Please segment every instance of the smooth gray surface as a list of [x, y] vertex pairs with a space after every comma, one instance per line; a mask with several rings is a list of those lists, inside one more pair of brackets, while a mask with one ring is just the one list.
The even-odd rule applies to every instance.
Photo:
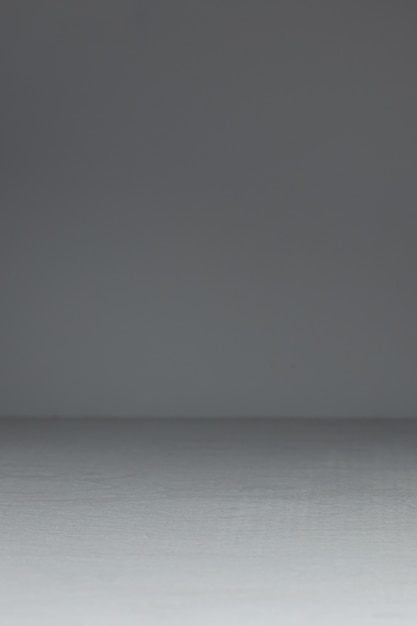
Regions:
[[4, 0], [0, 7], [1, 166], [0, 171], [0, 415], [260, 416], [416, 416], [417, 316], [416, 265], [417, 147], [416, 2], [302, 0], [257, 1], [128, 0]]
[[120, 420], [90, 421], [13, 420], [0, 422], [0, 599], [2, 623], [8, 626], [115, 626], [209, 626], [215, 625], [304, 626], [414, 626], [417, 622], [417, 423], [413, 421], [331, 421], [215, 420], [163, 421]]

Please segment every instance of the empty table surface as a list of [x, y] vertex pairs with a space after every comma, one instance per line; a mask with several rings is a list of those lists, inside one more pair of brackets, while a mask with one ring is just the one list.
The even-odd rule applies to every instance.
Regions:
[[286, 625], [417, 625], [417, 420], [168, 420], [78, 419], [10, 420], [0, 420], [0, 622], [8, 626], [125, 626]]

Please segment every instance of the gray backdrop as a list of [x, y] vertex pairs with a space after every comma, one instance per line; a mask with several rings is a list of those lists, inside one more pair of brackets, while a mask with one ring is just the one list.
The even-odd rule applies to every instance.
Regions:
[[413, 1], [204, 1], [4, 0], [0, 10], [1, 84], [0, 415], [243, 416], [411, 416], [417, 414], [416, 249], [417, 152], [416, 7]]

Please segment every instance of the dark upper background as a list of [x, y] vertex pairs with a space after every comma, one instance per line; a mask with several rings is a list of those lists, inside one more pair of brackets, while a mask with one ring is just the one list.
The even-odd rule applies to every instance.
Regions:
[[417, 9], [414, 1], [200, 1], [8, 0], [0, 7], [1, 134], [0, 329], [0, 415], [263, 416], [417, 416], [417, 295], [415, 272], [417, 265], [417, 123]]

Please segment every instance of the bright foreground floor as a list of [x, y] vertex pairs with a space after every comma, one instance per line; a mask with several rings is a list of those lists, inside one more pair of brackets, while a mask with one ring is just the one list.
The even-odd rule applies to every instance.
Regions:
[[417, 625], [417, 421], [409, 420], [46, 420], [0, 420], [0, 622], [6, 626], [272, 626]]

